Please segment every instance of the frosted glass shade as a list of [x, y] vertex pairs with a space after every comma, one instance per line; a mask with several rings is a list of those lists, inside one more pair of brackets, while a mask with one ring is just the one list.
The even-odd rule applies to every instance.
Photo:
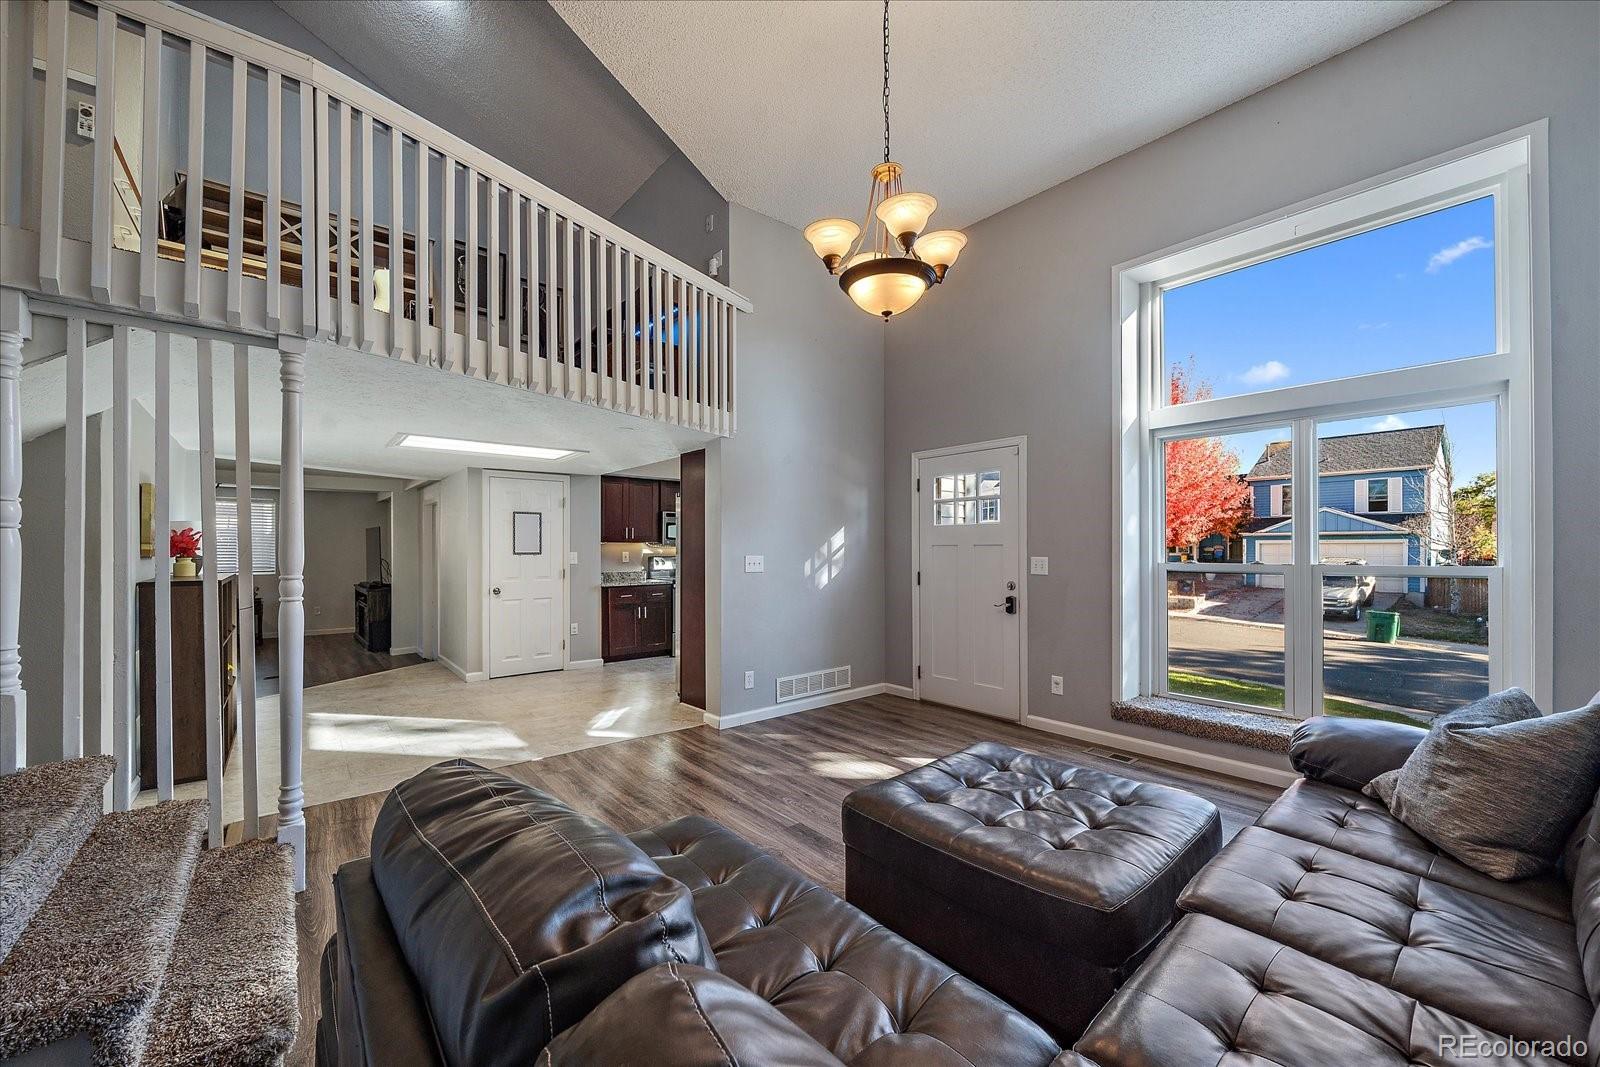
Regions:
[[927, 290], [933, 281], [931, 273], [926, 266], [909, 259], [899, 259], [890, 261], [905, 268], [865, 272], [856, 278], [840, 278], [850, 298], [863, 310], [886, 319], [912, 307]]
[[937, 205], [936, 199], [929, 194], [917, 192], [906, 192], [886, 198], [876, 209], [876, 215], [890, 233], [897, 238], [921, 233]]
[[832, 257], [832, 263], [836, 263], [848, 250], [859, 234], [859, 227], [850, 220], [839, 218], [827, 218], [812, 223], [804, 231], [805, 238], [812, 246], [817, 256], [827, 262]]
[[942, 230], [925, 234], [915, 242], [914, 250], [921, 259], [934, 267], [941, 279], [949, 266], [954, 264], [967, 242], [966, 236], [959, 231], [949, 230]]

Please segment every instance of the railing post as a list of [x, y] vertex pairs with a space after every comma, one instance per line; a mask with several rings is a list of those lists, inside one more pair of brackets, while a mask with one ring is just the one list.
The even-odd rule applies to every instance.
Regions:
[[0, 290], [0, 774], [10, 773], [26, 765], [26, 694], [22, 687], [19, 642], [21, 595], [21, 515], [22, 456], [20, 395], [23, 343], [32, 332], [26, 296], [19, 290]]
[[280, 732], [280, 783], [278, 809], [277, 840], [293, 848], [295, 891], [306, 888], [304, 801], [302, 778], [304, 607], [304, 484], [302, 446], [302, 409], [307, 345], [305, 339], [284, 335], [278, 341], [282, 398], [279, 522], [279, 601], [278, 640]]

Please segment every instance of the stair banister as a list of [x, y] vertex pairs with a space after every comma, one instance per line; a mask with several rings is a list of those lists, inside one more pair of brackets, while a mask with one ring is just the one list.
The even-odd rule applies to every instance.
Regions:
[[20, 393], [23, 342], [31, 335], [30, 312], [23, 292], [3, 288], [0, 292], [0, 774], [13, 772], [26, 765], [26, 693], [22, 686], [19, 641], [21, 594], [22, 451]]
[[279, 501], [279, 605], [278, 646], [279, 653], [280, 769], [277, 839], [294, 849], [294, 882], [297, 892], [306, 885], [304, 798], [302, 780], [303, 711], [304, 576], [304, 487], [302, 441], [302, 410], [307, 340], [288, 335], [279, 337], [281, 396], [281, 471]]

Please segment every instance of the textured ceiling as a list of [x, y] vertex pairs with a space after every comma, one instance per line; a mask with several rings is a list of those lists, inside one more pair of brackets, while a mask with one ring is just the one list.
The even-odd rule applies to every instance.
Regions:
[[[963, 227], [1211, 113], [1437, 7], [1444, 0], [1110, 0], [1096, 3], [944, 0], [894, 4], [891, 11], [893, 156], [906, 166], [906, 188], [931, 192], [941, 201], [934, 225]], [[553, 0], [551, 5], [725, 197], [799, 227], [824, 215], [857, 216], [864, 208], [870, 166], [882, 157], [881, 4], [869, 1], [730, 3], [705, 0]]]

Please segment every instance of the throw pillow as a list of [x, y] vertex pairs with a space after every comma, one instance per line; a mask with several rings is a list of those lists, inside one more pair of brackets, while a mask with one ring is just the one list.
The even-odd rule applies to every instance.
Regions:
[[[1430, 732], [1439, 730], [1451, 723], [1476, 726], [1491, 726], [1539, 717], [1542, 713], [1525, 689], [1514, 687], [1498, 693], [1494, 693], [1456, 709], [1436, 716], [1430, 725]], [[1399, 818], [1393, 800], [1394, 791], [1405, 765], [1378, 775], [1361, 789], [1364, 793], [1381, 801]]]
[[1509, 881], [1552, 870], [1575, 824], [1589, 807], [1600, 784], [1600, 702], [1566, 713], [1487, 722], [1523, 707], [1524, 693], [1519, 698], [1441, 718], [1390, 782], [1373, 781], [1366, 791], [1384, 800], [1396, 818], [1458, 860], [1494, 878]]

